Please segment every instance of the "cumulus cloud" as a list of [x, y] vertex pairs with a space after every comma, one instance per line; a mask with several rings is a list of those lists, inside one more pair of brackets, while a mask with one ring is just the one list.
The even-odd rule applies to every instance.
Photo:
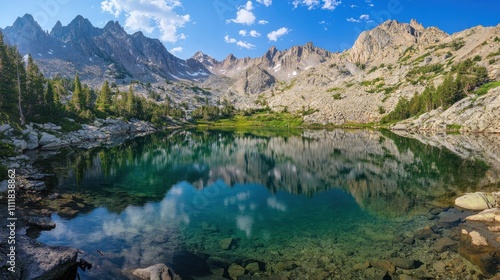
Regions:
[[331, 0], [323, 0], [324, 3], [321, 9], [330, 10], [334, 10], [337, 6], [341, 4], [341, 1]]
[[183, 49], [182, 47], [176, 47], [174, 48], [173, 48], [169, 51], [173, 54], [180, 53], [182, 53]]
[[317, 0], [295, 0], [291, 3], [294, 7], [294, 9], [300, 7], [298, 6], [303, 6], [307, 7], [308, 10], [317, 9], [315, 8], [321, 7], [321, 9], [328, 10], [334, 10], [337, 6], [341, 4], [341, 1], [333, 0], [321, 0], [323, 1]]
[[251, 37], [260, 37], [261, 35], [260, 33], [255, 30], [251, 30], [249, 34]]
[[235, 44], [238, 46], [243, 47], [241, 48], [251, 49], [255, 48], [255, 45], [252, 44], [244, 41], [238, 40], [237, 40], [234, 38], [230, 38], [229, 35], [226, 35], [224, 38], [224, 39], [226, 43]]
[[364, 21], [368, 23], [373, 21], [371, 19], [370, 21], [370, 16], [367, 14], [364, 14], [360, 15], [358, 19], [351, 17], [352, 18], [347, 18], [347, 21], [350, 22], [358, 23], [362, 21]]
[[260, 20], [259, 19], [258, 24], [263, 25], [270, 23], [266, 20]]
[[262, 4], [267, 7], [271, 6], [272, 4], [272, 0], [257, 0], [257, 2]]
[[275, 43], [278, 39], [278, 38], [287, 34], [290, 32], [290, 29], [286, 28], [287, 27], [282, 27], [277, 30], [270, 32], [267, 36], [270, 41], [274, 41]]
[[146, 33], [152, 33], [157, 29], [160, 33], [160, 40], [167, 42], [175, 42], [186, 37], [183, 33], [178, 34], [178, 28], [184, 27], [185, 24], [191, 20], [189, 14], [181, 15], [173, 10], [182, 5], [180, 1], [176, 0], [135, 1], [133, 0], [105, 0], [101, 2], [101, 11], [112, 14], [116, 17], [125, 14], [125, 28], [131, 32], [142, 31]]
[[252, 25], [255, 22], [256, 18], [253, 12], [252, 13], [253, 7], [252, 1], [248, 1], [244, 6], [239, 7], [239, 8], [236, 14], [236, 18], [234, 19], [227, 20], [226, 22], [231, 22], [248, 25]]
[[256, 37], [260, 37], [261, 35], [262, 34], [255, 30], [251, 30], [249, 33], [247, 30], [240, 30], [239, 33], [239, 35], [244, 36], [250, 36], [256, 38]]

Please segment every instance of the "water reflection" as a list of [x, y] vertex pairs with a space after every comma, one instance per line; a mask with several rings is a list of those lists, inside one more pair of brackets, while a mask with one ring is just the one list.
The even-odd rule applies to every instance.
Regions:
[[[473, 158], [466, 159], [444, 148], [424, 144], [417, 140], [397, 136], [389, 132], [379, 131], [314, 130], [295, 132], [284, 137], [278, 132], [273, 135], [258, 136], [247, 133], [237, 133], [230, 131], [181, 131], [170, 134], [158, 134], [140, 139], [109, 149], [98, 149], [77, 152], [66, 158], [50, 161], [58, 176], [61, 191], [86, 193], [94, 199], [93, 203], [104, 206], [113, 211], [120, 212], [129, 205], [141, 205], [149, 201], [160, 201], [168, 188], [185, 180], [200, 190], [220, 180], [231, 186], [243, 183], [253, 183], [263, 185], [272, 192], [285, 191], [293, 194], [310, 196], [334, 188], [341, 188], [351, 193], [362, 208], [381, 215], [396, 216], [406, 213], [416, 213], [424, 211], [431, 205], [446, 203], [456, 194], [481, 185], [486, 174], [492, 172], [484, 161]], [[286, 209], [275, 203], [271, 202], [278, 209]]]

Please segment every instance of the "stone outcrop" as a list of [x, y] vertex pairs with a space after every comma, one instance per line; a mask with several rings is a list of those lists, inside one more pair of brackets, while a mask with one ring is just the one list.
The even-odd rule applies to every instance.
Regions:
[[[39, 148], [42, 150], [55, 150], [72, 145], [90, 147], [98, 145], [102, 143], [111, 142], [117, 137], [128, 137], [150, 133], [157, 130], [148, 122], [137, 120], [132, 120], [129, 122], [109, 118], [105, 120], [97, 120], [91, 125], [83, 124], [80, 130], [67, 133], [63, 133], [59, 131], [61, 128], [52, 124], [35, 124], [27, 125], [25, 130], [22, 131], [22, 139], [17, 138], [8, 124], [3, 127], [3, 135], [10, 140], [13, 145], [20, 151], [31, 150]], [[40, 129], [51, 130], [51, 134], [40, 130]]]

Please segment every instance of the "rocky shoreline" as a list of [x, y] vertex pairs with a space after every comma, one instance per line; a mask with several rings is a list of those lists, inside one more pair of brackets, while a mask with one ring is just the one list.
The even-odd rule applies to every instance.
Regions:
[[[15, 170], [16, 178], [16, 183], [15, 240], [15, 271], [8, 271], [11, 245], [6, 239], [0, 241], [0, 268], [0, 279], [76, 279], [77, 268], [82, 262], [82, 258], [78, 261], [78, 251], [73, 248], [57, 246], [47, 246], [28, 236], [34, 232], [53, 229], [55, 225], [50, 219], [51, 211], [47, 209], [41, 209], [39, 202], [43, 199], [51, 200], [61, 196], [58, 194], [50, 193], [42, 179], [52, 174], [42, 174], [32, 165], [38, 156], [30, 151], [53, 151], [72, 146], [87, 149], [103, 145], [116, 145], [128, 139], [156, 132], [156, 128], [150, 123], [138, 120], [125, 121], [109, 118], [105, 120], [97, 119], [92, 125], [82, 124], [81, 129], [67, 133], [63, 132], [61, 127], [51, 123], [40, 124], [32, 123], [28, 125], [20, 133], [8, 124], [0, 125], [0, 134], [6, 143], [11, 144], [15, 147], [17, 156], [8, 157], [2, 163], [10, 170]], [[5, 206], [5, 211], [0, 211], [0, 218], [7, 222], [7, 200], [8, 180], [0, 181], [1, 204]], [[1, 236], [13, 235], [8, 227], [2, 226], [0, 230]]]

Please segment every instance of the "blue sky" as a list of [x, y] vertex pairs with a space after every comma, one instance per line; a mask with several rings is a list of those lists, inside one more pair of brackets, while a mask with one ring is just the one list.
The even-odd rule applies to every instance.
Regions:
[[492, 0], [465, 1], [459, 0], [315, 0], [137, 0], [18, 0], [2, 3], [0, 14], [0, 28], [12, 25], [16, 18], [27, 13], [32, 14], [44, 30], [50, 30], [59, 19], [65, 26], [79, 14], [89, 19], [94, 26], [103, 27], [109, 20], [117, 20], [130, 33], [141, 30], [146, 36], [160, 39], [171, 52], [182, 58], [187, 58], [200, 50], [222, 61], [230, 52], [237, 57], [257, 57], [262, 55], [273, 45], [281, 50], [312, 41], [315, 45], [331, 51], [341, 51], [351, 47], [360, 32], [374, 27], [387, 19], [395, 19], [402, 22], [409, 22], [412, 18], [416, 19], [426, 27], [435, 25], [449, 34], [478, 25], [491, 26], [500, 24], [500, 1]]

